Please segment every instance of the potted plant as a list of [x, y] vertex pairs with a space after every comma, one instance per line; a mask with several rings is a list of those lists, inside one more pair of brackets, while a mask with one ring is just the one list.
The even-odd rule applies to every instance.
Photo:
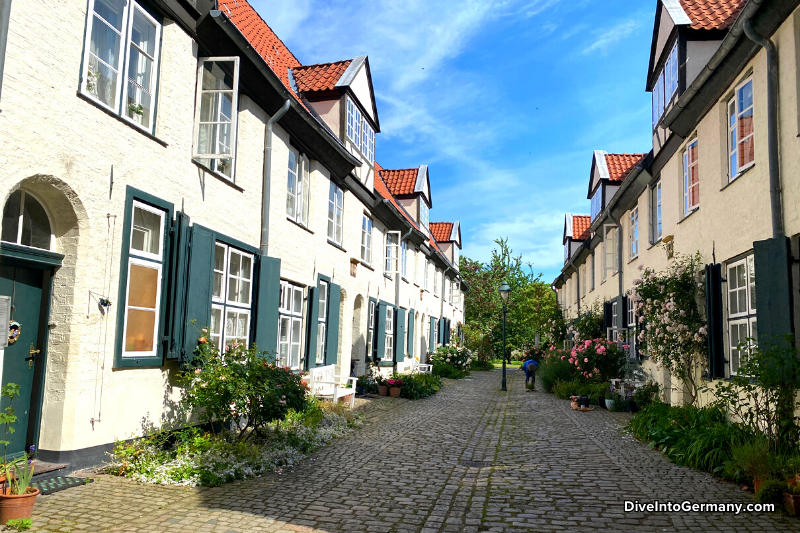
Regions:
[[375, 380], [378, 386], [378, 391], [381, 396], [389, 396], [389, 389], [386, 378], [380, 374], [376, 374]]
[[403, 384], [403, 380], [391, 378], [387, 380], [387, 384], [389, 388], [389, 392], [390, 396], [396, 398], [400, 397], [401, 392]]
[[604, 400], [605, 408], [610, 411], [614, 409], [614, 399], [616, 395], [616, 390], [613, 384], [605, 390], [605, 395]]
[[6, 479], [0, 491], [0, 524], [4, 525], [13, 519], [30, 518], [35, 501], [40, 492], [40, 490], [29, 486], [34, 471], [33, 456], [35, 449], [33, 445], [29, 449], [30, 454], [25, 454], [9, 462], [7, 458], [8, 435], [16, 430], [12, 425], [18, 420], [10, 404], [20, 391], [19, 385], [12, 383], [8, 383], [0, 389], [1, 395], [9, 398], [9, 405], [0, 414], [0, 421], [4, 426], [4, 440], [0, 441], [4, 447], [4, 454], [3, 469]]
[[769, 477], [772, 470], [772, 466], [767, 442], [755, 442], [737, 447], [732, 450], [733, 461], [739, 469], [752, 479], [755, 492], [759, 492], [761, 486]]

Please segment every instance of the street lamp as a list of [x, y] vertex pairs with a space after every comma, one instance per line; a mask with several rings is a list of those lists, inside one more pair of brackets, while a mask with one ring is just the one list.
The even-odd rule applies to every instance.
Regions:
[[506, 368], [506, 324], [507, 302], [511, 292], [510, 286], [505, 282], [503, 282], [499, 289], [500, 294], [503, 302], [503, 337], [502, 382], [501, 391], [507, 391]]

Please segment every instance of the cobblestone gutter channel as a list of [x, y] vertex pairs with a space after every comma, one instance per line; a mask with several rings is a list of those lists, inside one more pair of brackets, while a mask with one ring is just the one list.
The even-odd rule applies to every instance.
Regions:
[[676, 466], [622, 432], [620, 422], [626, 415], [600, 410], [584, 413], [570, 411], [568, 403], [543, 393], [525, 393], [521, 374], [512, 372], [507, 393], [499, 392], [500, 372], [475, 373], [473, 379], [449, 383], [435, 397], [415, 402], [396, 399], [371, 400], [362, 407], [367, 417], [365, 426], [323, 448], [294, 470], [211, 489], [143, 485], [110, 476], [98, 476], [96, 482], [40, 498], [34, 511], [34, 531], [261, 532], [340, 532], [411, 533], [534, 531], [620, 531], [641, 532], [684, 531], [800, 531], [800, 520], [775, 513], [738, 515], [623, 513], [623, 500], [752, 503], [752, 496], [709, 475]]

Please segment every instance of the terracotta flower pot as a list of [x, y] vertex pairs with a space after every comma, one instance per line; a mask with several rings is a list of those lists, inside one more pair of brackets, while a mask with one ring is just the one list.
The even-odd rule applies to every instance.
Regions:
[[786, 511], [793, 515], [798, 515], [800, 512], [800, 495], [797, 495], [788, 493], [784, 493], [784, 499], [785, 507]]
[[399, 387], [390, 387], [389, 392], [390, 396], [396, 398], [400, 397], [401, 392], [401, 388]]
[[29, 487], [26, 493], [19, 495], [11, 494], [8, 488], [3, 489], [3, 491], [0, 495], [0, 524], [5, 525], [10, 519], [30, 518], [35, 501], [40, 492], [39, 489]]
[[378, 387], [378, 391], [380, 396], [387, 396], [389, 393], [389, 387], [384, 385], [379, 385]]
[[753, 484], [754, 492], [759, 492], [764, 481], [765, 480], [757, 478], [753, 480]]

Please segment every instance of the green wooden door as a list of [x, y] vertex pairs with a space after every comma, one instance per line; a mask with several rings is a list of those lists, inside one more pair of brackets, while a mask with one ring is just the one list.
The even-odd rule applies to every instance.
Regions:
[[[8, 457], [21, 454], [30, 443], [26, 442], [28, 429], [34, 378], [34, 360], [25, 360], [30, 357], [43, 358], [43, 348], [40, 344], [39, 335], [40, 314], [42, 305], [42, 286], [44, 274], [43, 270], [6, 265], [0, 265], [0, 295], [12, 297], [12, 320], [19, 323], [21, 331], [15, 343], [8, 346], [3, 350], [2, 384], [15, 383], [20, 386], [20, 396], [14, 399], [12, 406], [19, 421], [14, 425], [15, 431], [6, 438], [10, 443], [7, 450]], [[8, 398], [3, 397], [0, 408], [5, 409], [9, 404]]]

